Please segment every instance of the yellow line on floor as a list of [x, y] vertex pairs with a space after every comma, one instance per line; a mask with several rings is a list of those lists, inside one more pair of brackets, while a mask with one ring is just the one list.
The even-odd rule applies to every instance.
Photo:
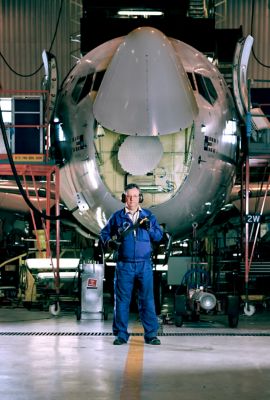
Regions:
[[[139, 400], [141, 397], [141, 385], [143, 366], [144, 344], [144, 336], [130, 336], [129, 345], [129, 350], [126, 362], [125, 367], [123, 378], [123, 382], [120, 394], [120, 400]], [[135, 326], [132, 331], [134, 333], [143, 333], [143, 330], [141, 326]]]

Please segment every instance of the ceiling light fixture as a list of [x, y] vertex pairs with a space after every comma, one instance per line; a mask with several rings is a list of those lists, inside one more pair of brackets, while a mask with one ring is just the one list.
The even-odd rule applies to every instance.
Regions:
[[141, 10], [140, 10], [119, 10], [118, 13], [118, 15], [123, 16], [142, 16], [146, 17], [151, 16], [162, 16], [164, 13], [160, 11]]

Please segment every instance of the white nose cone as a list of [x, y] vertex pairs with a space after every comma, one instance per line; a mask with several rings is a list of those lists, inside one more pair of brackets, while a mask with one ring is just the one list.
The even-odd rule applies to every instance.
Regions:
[[157, 29], [142, 27], [131, 32], [124, 40], [115, 53], [103, 79], [95, 101], [93, 110], [96, 120], [107, 129], [129, 135], [154, 136], [176, 132], [191, 125], [198, 111], [194, 95], [180, 60], [168, 38]]

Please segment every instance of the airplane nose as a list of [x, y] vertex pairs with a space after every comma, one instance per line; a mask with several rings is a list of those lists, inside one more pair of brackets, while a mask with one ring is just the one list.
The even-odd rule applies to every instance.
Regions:
[[127, 35], [116, 51], [102, 81], [93, 107], [93, 111], [96, 119], [101, 125], [110, 130], [129, 135], [154, 136], [177, 132], [191, 125], [198, 112], [197, 106], [193, 92], [182, 64], [169, 39], [157, 29], [143, 27], [136, 29]]

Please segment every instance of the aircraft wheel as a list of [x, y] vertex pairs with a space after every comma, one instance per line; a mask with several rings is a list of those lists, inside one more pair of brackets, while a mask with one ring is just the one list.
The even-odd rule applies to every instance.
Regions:
[[183, 324], [183, 316], [181, 315], [175, 315], [175, 324], [177, 327], [181, 327]]
[[240, 315], [234, 315], [230, 314], [229, 313], [228, 318], [229, 327], [234, 328], [236, 328], [238, 326], [239, 316]]
[[255, 306], [247, 303], [245, 303], [244, 310], [245, 315], [250, 316], [252, 316], [255, 312], [256, 308], [255, 310]]
[[53, 303], [53, 304], [49, 306], [49, 312], [54, 316], [58, 316], [60, 314], [60, 310], [61, 311], [59, 302], [57, 302]]

